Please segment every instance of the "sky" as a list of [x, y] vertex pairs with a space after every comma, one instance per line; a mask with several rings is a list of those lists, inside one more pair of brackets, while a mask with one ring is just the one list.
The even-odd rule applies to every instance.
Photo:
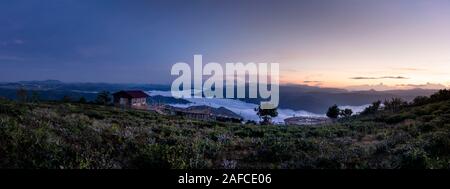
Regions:
[[310, 1], [292, 0], [196, 0], [188, 1], [179, 0], [152, 1], [134, 0], [1, 0], [0, 5], [0, 82], [10, 81], [55, 79], [68, 82], [93, 82], [169, 84], [176, 78], [170, 75], [171, 66], [178, 62], [193, 63], [193, 54], [202, 54], [204, 63], [211, 62], [225, 63], [230, 62], [280, 63], [280, 81], [284, 84], [300, 84], [324, 87], [335, 87], [351, 89], [375, 89], [382, 90], [402, 88], [441, 88], [450, 86], [450, 0], [314, 0]]

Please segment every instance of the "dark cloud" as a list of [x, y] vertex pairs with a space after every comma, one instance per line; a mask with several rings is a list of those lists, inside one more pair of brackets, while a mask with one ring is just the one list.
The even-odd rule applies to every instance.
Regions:
[[383, 76], [385, 77], [380, 77], [380, 79], [409, 79], [407, 77], [399, 76]]
[[303, 83], [320, 83], [323, 81], [317, 81], [305, 80], [307, 81], [303, 81]]
[[363, 77], [360, 76], [356, 77], [352, 77], [349, 79], [360, 80], [369, 80], [384, 79], [409, 79], [409, 78], [401, 76], [389, 76], [373, 77]]
[[380, 78], [372, 77], [351, 77], [350, 79], [359, 80], [363, 80], [374, 79], [378, 79]]

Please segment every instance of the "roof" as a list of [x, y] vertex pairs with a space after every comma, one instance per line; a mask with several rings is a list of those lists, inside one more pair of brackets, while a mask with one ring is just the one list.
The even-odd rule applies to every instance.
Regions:
[[214, 108], [209, 106], [203, 105], [199, 105], [201, 106], [191, 106], [185, 109], [185, 111], [190, 113], [207, 114], [225, 118], [237, 119], [241, 119], [243, 118], [239, 115], [235, 113], [230, 110], [223, 107], [218, 108]]
[[301, 117], [292, 117], [284, 119], [284, 122], [287, 124], [305, 125], [309, 125], [320, 124], [326, 123], [330, 121], [330, 119], [325, 117], [311, 117], [303, 116]]
[[145, 98], [149, 97], [149, 95], [142, 91], [138, 90], [130, 90], [128, 91], [120, 91], [113, 94], [114, 97], [118, 97], [118, 96], [122, 97], [131, 98]]

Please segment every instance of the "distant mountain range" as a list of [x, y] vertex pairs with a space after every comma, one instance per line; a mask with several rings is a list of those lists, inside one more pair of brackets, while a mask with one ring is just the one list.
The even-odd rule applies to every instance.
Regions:
[[[363, 91], [349, 91], [344, 89], [332, 88], [323, 88], [304, 85], [282, 85], [280, 88], [280, 103], [279, 107], [294, 110], [303, 110], [315, 113], [323, 114], [330, 106], [335, 104], [340, 105], [358, 106], [368, 104], [378, 100], [383, 100], [397, 97], [409, 101], [413, 99], [417, 96], [429, 96], [438, 90], [428, 89], [420, 89], [377, 91], [373, 90]], [[83, 97], [89, 100], [94, 100], [98, 91], [106, 91], [115, 92], [121, 90], [141, 90], [146, 91], [157, 90], [166, 91], [170, 90], [170, 85], [140, 84], [124, 84], [102, 83], [66, 83], [56, 80], [47, 80], [43, 81], [31, 81], [9, 82], [0, 83], [0, 96], [12, 99], [16, 98], [17, 89], [23, 88], [29, 91], [37, 91], [41, 100], [58, 100], [65, 96], [69, 96], [75, 100]], [[154, 97], [153, 102], [172, 102], [185, 103], [185, 101], [177, 99], [164, 97]], [[251, 103], [259, 103], [262, 99], [251, 99], [247, 98], [239, 100]]]
[[[142, 90], [146, 91], [151, 90], [170, 90], [170, 86], [166, 85], [142, 84], [132, 84], [134, 83], [126, 84], [102, 83], [67, 83], [56, 80], [45, 80], [43, 81], [28, 81], [10, 82], [6, 82], [0, 83], [0, 96], [2, 96], [11, 99], [16, 99], [16, 93], [19, 88], [23, 88], [31, 94], [32, 90], [38, 92], [40, 99], [45, 100], [57, 100], [61, 99], [65, 96], [70, 96], [73, 100], [77, 100], [82, 97], [86, 98], [89, 101], [95, 100], [98, 92], [103, 91], [108, 91], [112, 93], [122, 90]], [[171, 100], [164, 98], [158, 98], [157, 101], [166, 101]]]
[[[389, 99], [397, 97], [409, 101], [413, 100], [416, 96], [428, 96], [436, 92], [438, 90], [424, 89], [416, 88], [418, 89], [400, 90], [378, 91], [373, 90], [363, 91], [350, 91], [343, 89], [323, 88], [301, 85], [288, 85], [284, 86], [280, 86], [280, 107], [296, 110], [304, 110], [315, 113], [324, 113], [330, 106], [335, 104], [343, 106], [347, 105], [350, 106], [357, 106], [369, 104], [375, 101]], [[259, 103], [262, 99], [244, 99], [244, 101], [254, 103]]]
[[108, 91], [131, 90], [135, 89], [144, 90], [170, 90], [170, 86], [166, 85], [150, 84], [141, 84], [131, 83], [127, 84], [119, 83], [121, 84], [113, 83], [67, 83], [56, 80], [45, 80], [43, 81], [28, 81], [10, 82], [6, 82], [0, 83], [0, 88], [7, 89], [16, 89], [22, 87], [28, 90], [53, 90], [74, 91], [89, 92]]

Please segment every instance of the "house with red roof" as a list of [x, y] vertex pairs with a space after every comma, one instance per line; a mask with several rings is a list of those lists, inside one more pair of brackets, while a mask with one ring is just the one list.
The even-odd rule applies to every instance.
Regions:
[[113, 94], [114, 101], [114, 105], [118, 107], [126, 108], [145, 109], [147, 108], [147, 99], [149, 95], [142, 91], [138, 90], [130, 90], [128, 91], [120, 91]]

